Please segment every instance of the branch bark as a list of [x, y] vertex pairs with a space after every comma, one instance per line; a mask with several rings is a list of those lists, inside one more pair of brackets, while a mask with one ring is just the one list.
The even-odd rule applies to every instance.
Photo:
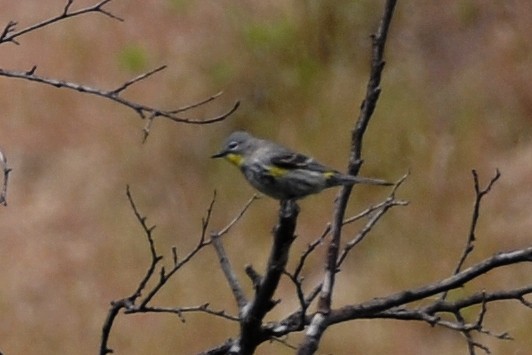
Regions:
[[[337, 197], [332, 227], [332, 238], [328, 248], [325, 272], [318, 301], [318, 311], [312, 320], [305, 337], [299, 349], [297, 354], [313, 354], [317, 349], [321, 337], [326, 328], [327, 318], [330, 313], [338, 259], [342, 228], [345, 212], [352, 188], [351, 186], [343, 186]], [[367, 87], [366, 96], [362, 104], [360, 115], [351, 136], [351, 152], [348, 167], [348, 173], [356, 176], [362, 163], [361, 157], [363, 137], [375, 108], [380, 94], [380, 83], [381, 75], [384, 65], [384, 50], [388, 31], [396, 4], [396, 0], [388, 0], [385, 5], [383, 15], [377, 32], [373, 37], [373, 51], [370, 78]]]
[[233, 348], [232, 353], [237, 353], [243, 355], [252, 354], [260, 343], [270, 338], [270, 335], [266, 332], [262, 326], [262, 321], [265, 315], [274, 307], [277, 302], [272, 299], [288, 260], [289, 251], [292, 244], [295, 239], [294, 233], [299, 212], [299, 208], [294, 201], [282, 201], [279, 216], [279, 220], [274, 232], [274, 239], [267, 265], [266, 274], [262, 279], [256, 290], [254, 299], [242, 309], [241, 330], [240, 338], [237, 346]]

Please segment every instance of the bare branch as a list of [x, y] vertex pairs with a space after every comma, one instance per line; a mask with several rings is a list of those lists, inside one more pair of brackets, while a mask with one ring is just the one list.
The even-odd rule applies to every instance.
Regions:
[[0, 167], [2, 171], [3, 175], [3, 180], [2, 187], [0, 193], [0, 204], [7, 206], [7, 197], [8, 181], [9, 175], [12, 170], [12, 169], [8, 167], [7, 163], [7, 159], [5, 155], [0, 148]]
[[110, 91], [109, 92], [110, 95], [115, 96], [119, 94], [133, 84], [145, 79], [160, 71], [164, 70], [168, 66], [164, 65], [150, 71], [142, 74], [134, 78], [129, 80], [124, 83], [119, 87], [114, 90]]
[[169, 111], [170, 113], [175, 114], [187, 111], [198, 107], [208, 103], [214, 100], [223, 94], [223, 92], [221, 91], [207, 98], [195, 103], [188, 105], [182, 107], [172, 111]]
[[[512, 337], [506, 332], [496, 333], [488, 329], [484, 325], [484, 320], [487, 313], [487, 304], [493, 302], [504, 300], [520, 300], [524, 295], [532, 293], [532, 285], [518, 289], [510, 290], [505, 290], [490, 292], [482, 291], [453, 302], [445, 301], [438, 299], [429, 305], [413, 309], [409, 309], [402, 307], [398, 307], [369, 316], [368, 318], [385, 318], [401, 320], [418, 320], [427, 322], [432, 326], [436, 325], [445, 327], [462, 333], [466, 339], [468, 344], [469, 353], [474, 355], [476, 347], [488, 353], [490, 352], [489, 348], [474, 340], [473, 337], [473, 332], [475, 332], [502, 340], [512, 340]], [[463, 317], [461, 311], [474, 305], [480, 305], [479, 313], [475, 322], [469, 324]], [[444, 320], [439, 313], [450, 313], [456, 317], [457, 321]]]
[[223, 310], [216, 311], [209, 308], [209, 304], [207, 303], [199, 306], [180, 307], [176, 308], [164, 307], [158, 307], [148, 306], [141, 309], [128, 309], [124, 312], [127, 314], [136, 313], [167, 313], [174, 314], [178, 315], [181, 321], [185, 322], [184, 313], [204, 313], [232, 321], [237, 321], [240, 319], [238, 317], [228, 314]]
[[221, 237], [229, 231], [232, 227], [235, 224], [240, 220], [251, 205], [258, 197], [255, 193], [245, 205], [235, 218], [227, 225], [219, 231], [211, 234], [212, 244], [217, 254], [222, 270], [231, 289], [240, 312], [248, 302], [245, 296], [241, 286], [232, 267], [228, 257], [222, 244]]
[[[6, 42], [5, 38], [7, 38], [10, 34], [10, 33], [14, 32], [16, 27], [17, 23], [13, 21], [9, 21], [7, 25], [4, 28], [2, 32], [1, 34], [0, 32], [0, 43], [5, 42]], [[18, 45], [19, 44], [16, 40], [12, 39], [10, 39], [8, 40]]]
[[[336, 323], [350, 319], [364, 318], [370, 315], [374, 315], [391, 308], [417, 301], [433, 296], [442, 292], [458, 288], [470, 281], [492, 270], [508, 265], [512, 265], [524, 262], [532, 262], [532, 247], [502, 253], [498, 253], [489, 258], [447, 278], [422, 287], [401, 292], [385, 297], [376, 299], [354, 306], [346, 306], [331, 312], [330, 316], [331, 318], [330, 323]], [[462, 306], [474, 304], [479, 304], [483, 302], [490, 302], [492, 297], [501, 297], [505, 294], [491, 296], [488, 294], [477, 294], [469, 298], [464, 300]], [[451, 305], [447, 302], [439, 301], [430, 307], [432, 307], [428, 313], [433, 313], [436, 309], [441, 311], [445, 305]], [[532, 286], [530, 286], [519, 290], [527, 295], [532, 291]], [[514, 297], [517, 299], [523, 295], [519, 293]]]
[[481, 189], [479, 186], [479, 179], [476, 170], [472, 170], [474, 181], [475, 195], [476, 193], [475, 199], [471, 223], [467, 241], [466, 246], [457, 266], [454, 272], [455, 274], [460, 271], [468, 255], [473, 251], [476, 238], [475, 234], [476, 228], [480, 214], [480, 204], [482, 199], [491, 189], [494, 183], [499, 179], [501, 175], [498, 169], [496, 169], [496, 174], [490, 181], [485, 189]]
[[149, 281], [156, 277], [156, 272], [157, 266], [163, 257], [157, 253], [152, 235], [155, 226], [148, 226], [146, 222], [147, 219], [140, 213], [133, 199], [128, 185], [126, 192], [128, 199], [135, 216], [142, 227], [147, 237], [150, 247], [151, 261], [148, 269], [131, 296], [118, 300], [112, 302], [102, 329], [102, 336], [100, 346], [100, 355], [104, 355], [113, 352], [108, 346], [109, 335], [115, 319], [121, 309], [125, 309], [127, 313], [134, 313], [159, 312], [174, 313], [180, 315], [188, 310], [193, 311], [199, 311], [207, 313], [212, 313], [221, 317], [231, 319], [231, 316], [224, 317], [225, 313], [209, 310], [208, 305], [180, 308], [160, 308], [148, 306], [148, 304], [153, 298], [175, 273], [190, 261], [198, 252], [211, 243], [211, 241], [206, 239], [206, 231], [208, 227], [216, 197], [215, 192], [207, 211], [206, 216], [202, 221], [202, 231], [198, 243], [182, 260], [178, 260], [176, 247], [172, 247], [173, 265], [168, 272], [163, 266], [160, 267], [157, 280], [155, 284], [136, 305], [137, 300], [142, 297], [142, 293], [144, 292]]
[[119, 21], [124, 21], [102, 7], [113, 0], [103, 0], [91, 6], [74, 11], [69, 11], [74, 1], [72, 0], [67, 0], [67, 2], [62, 13], [58, 15], [27, 27], [16, 32], [16, 27], [17, 23], [13, 21], [10, 21], [3, 30], [0, 36], [0, 44], [8, 42], [19, 44], [15, 39], [25, 34], [64, 20], [89, 13], [100, 13]]
[[129, 307], [131, 303], [129, 299], [125, 298], [120, 300], [111, 302], [111, 307], [108, 312], [107, 316], [102, 328], [102, 335], [100, 343], [100, 348], [99, 355], [105, 355], [113, 352], [113, 350], [108, 347], [108, 342], [112, 327], [117, 316], [121, 309]]
[[[331, 232], [332, 237], [328, 249], [325, 273], [318, 301], [318, 312], [314, 317], [307, 331], [306, 336], [298, 351], [299, 354], [313, 354], [317, 348], [322, 334], [325, 329], [326, 319], [331, 309], [331, 305], [341, 238], [341, 234], [346, 207], [352, 187], [344, 185], [337, 196]], [[383, 55], [387, 34], [394, 11], [396, 0], [388, 0], [385, 5], [384, 12], [377, 32], [373, 37], [373, 54], [370, 77], [368, 82], [366, 96], [362, 105], [360, 114], [351, 138], [351, 153], [348, 166], [348, 174], [357, 175], [361, 165], [361, 159], [362, 139], [373, 112], [380, 93], [380, 81], [382, 70], [384, 66]]]
[[[431, 326], [441, 326], [452, 330], [461, 332], [468, 331], [474, 331], [503, 340], [512, 340], [512, 338], [507, 332], [499, 333], [495, 333], [484, 328], [478, 318], [475, 323], [467, 323], [464, 321], [456, 322], [444, 319], [436, 314], [428, 313], [423, 309], [417, 309], [395, 308], [388, 311], [382, 312], [367, 318], [378, 318], [402, 320], [415, 320], [427, 322]], [[485, 313], [487, 308], [482, 308], [479, 314], [479, 317]]]
[[371, 215], [376, 211], [381, 209], [389, 203], [390, 198], [395, 198], [395, 195], [398, 189], [404, 182], [410, 173], [408, 172], [400, 178], [395, 184], [387, 199], [375, 205], [370, 207], [354, 216], [347, 218], [343, 221], [343, 225], [351, 224], [356, 221]]
[[238, 344], [241, 354], [251, 354], [260, 343], [270, 338], [262, 327], [262, 321], [265, 315], [275, 306], [276, 302], [272, 298], [286, 265], [290, 248], [295, 238], [294, 234], [299, 208], [294, 201], [281, 201], [281, 205], [279, 215], [279, 221], [274, 231], [274, 239], [267, 265], [267, 269], [265, 274], [256, 290], [254, 299], [242, 310], [241, 325], [241, 332]]
[[369, 220], [363, 228], [358, 232], [356, 236], [345, 245], [343, 249], [338, 258], [337, 267], [339, 267], [344, 261], [350, 251], [365, 238], [377, 223], [386, 213], [391, 207], [398, 206], [405, 206], [409, 203], [407, 201], [397, 200], [390, 198], [386, 202], [381, 209], [377, 210], [374, 214], [372, 214]]
[[156, 226], [148, 226], [146, 222], [147, 218], [140, 213], [135, 203], [131, 194], [129, 184], [126, 189], [128, 200], [137, 220], [143, 229], [149, 244], [150, 253], [151, 257], [151, 261], [147, 271], [144, 276], [141, 280], [136, 290], [129, 298], [133, 304], [137, 297], [140, 297], [142, 292], [153, 275], [157, 265], [163, 258], [162, 256], [157, 253], [154, 240], [152, 234]]
[[185, 257], [174, 264], [172, 268], [168, 271], [165, 270], [163, 266], [160, 271], [160, 277], [157, 283], [147, 294], [137, 307], [139, 309], [145, 308], [152, 299], [176, 272], [193, 258], [198, 252], [211, 243], [211, 241], [206, 239], [206, 230], [209, 224], [213, 206], [215, 202], [216, 195], [215, 193], [208, 208], [206, 216], [202, 221], [202, 232], [196, 245]]
[[[132, 84], [137, 83], [164, 69], [165, 65], [144, 74], [138, 76], [130, 80], [116, 89], [112, 90], [105, 90], [84, 85], [40, 76], [35, 74], [35, 66], [29, 71], [25, 72], [4, 70], [0, 68], [0, 76], [23, 79], [53, 86], [57, 88], [64, 88], [101, 97], [121, 104], [133, 110], [144, 120], [147, 116], [152, 120], [158, 117], [163, 117], [178, 123], [195, 124], [208, 124], [221, 121], [225, 119], [237, 110], [240, 104], [238, 100], [227, 112], [213, 117], [202, 119], [194, 119], [178, 116], [177, 114], [189, 109], [195, 108], [199, 105], [190, 105], [185, 108], [167, 110], [163, 110], [150, 106], [137, 103], [124, 98], [119, 94]], [[144, 128], [145, 136], [149, 133], [149, 125]], [[207, 102], [212, 101], [212, 96], [207, 99], [201, 102]]]
[[[154, 120], [160, 116], [175, 122], [190, 124], [207, 124], [222, 121], [236, 111], [239, 105], [238, 101], [226, 112], [215, 116], [202, 119], [195, 119], [179, 116], [184, 112], [205, 104], [213, 100], [221, 94], [219, 93], [197, 103], [176, 109], [165, 110], [131, 101], [120, 95], [128, 88], [165, 69], [167, 66], [161, 66], [127, 81], [112, 90], [106, 90], [72, 82], [36, 75], [37, 66], [33, 66], [29, 71], [19, 71], [0, 69], [0, 76], [27, 80], [59, 88], [63, 88], [101, 97], [115, 102], [127, 107], [134, 111], [143, 119], [147, 119], [147, 123], [143, 129], [143, 142], [147, 139]], [[17, 22], [9, 21], [0, 34], [0, 44], [9, 42], [18, 44], [17, 38], [25, 34], [64, 20], [89, 13], [99, 13], [120, 21], [124, 21], [105, 9], [104, 6], [113, 0], [102, 0], [93, 5], [77, 10], [71, 10], [75, 0], [67, 0], [62, 13], [38, 23], [17, 31], [16, 28]]]
[[331, 228], [331, 224], [327, 224], [327, 226], [319, 237], [307, 246], [307, 248], [302, 254], [293, 274], [295, 278], [298, 278], [300, 275], [307, 258], [318, 246], [322, 245], [322, 244], [324, 240], [330, 232]]
[[232, 267], [224, 248], [219, 234], [213, 234], [211, 237], [213, 247], [214, 247], [218, 257], [221, 268], [231, 289], [232, 292], [239, 310], [242, 310], [247, 303], [248, 302], [245, 296], [239, 281]]
[[111, 302], [111, 307], [108, 313], [102, 329], [102, 336], [100, 346], [100, 355], [105, 355], [114, 352], [108, 346], [109, 336], [116, 317], [121, 309], [131, 309], [135, 303], [136, 299], [140, 297], [148, 282], [154, 274], [157, 264], [164, 258], [157, 253], [152, 235], [155, 225], [149, 227], [146, 222], [147, 218], [140, 213], [132, 196], [129, 185], [126, 188], [126, 194], [131, 207], [137, 220], [141, 226], [147, 238], [149, 245], [151, 257], [151, 262], [145, 274], [142, 278], [133, 294], [125, 298]]
[[[475, 198], [471, 222], [467, 240], [463, 252], [455, 269], [453, 274], [457, 274], [462, 268], [467, 258], [474, 249], [474, 243], [476, 239], [475, 232], [476, 232], [476, 228], [480, 214], [480, 208], [482, 199], [491, 189], [494, 183], [499, 179], [501, 175], [498, 169], [496, 169], [496, 173], [485, 188], [481, 190], [477, 172], [473, 169], [472, 171], [474, 182]], [[444, 300], [447, 296], [447, 292], [443, 292], [441, 296]]]
[[[472, 330], [501, 339], [512, 339], [507, 333], [494, 333], [481, 326], [485, 316], [480, 314], [473, 326], [465, 321], [453, 322], [442, 319], [438, 314], [442, 313], [459, 314], [460, 310], [476, 305], [483, 305], [484, 309], [488, 303], [506, 300], [515, 300], [519, 302], [524, 301], [524, 296], [532, 294], [532, 285], [512, 290], [504, 290], [489, 292], [484, 291], [473, 294], [454, 301], [448, 301], [435, 298], [431, 304], [413, 309], [404, 308], [407, 304], [421, 300], [426, 300], [442, 291], [458, 288], [464, 284], [486, 273], [507, 265], [512, 265], [523, 262], [532, 262], [532, 247], [504, 253], [499, 253], [453, 276], [416, 289], [412, 289], [361, 303], [356, 305], [350, 305], [335, 309], [325, 318], [318, 312], [304, 318], [305, 325], [309, 325], [306, 333], [323, 331], [330, 325], [357, 319], [368, 319], [381, 318], [403, 320], [418, 320], [428, 322], [431, 326], [440, 325], [457, 331]], [[271, 332], [276, 336], [283, 336], [292, 332], [300, 330], [300, 313], [294, 313], [278, 323], [271, 325]], [[529, 302], [525, 301], [525, 306], [530, 306]]]
[[298, 263], [293, 273], [289, 273], [285, 269], [284, 274], [291, 280], [295, 287], [300, 306], [300, 308], [292, 314], [292, 318], [296, 315], [299, 319], [299, 327], [303, 329], [305, 322], [306, 311], [321, 289], [321, 284], [313, 290], [309, 296], [305, 297], [302, 284], [303, 284], [303, 277], [300, 275], [307, 259], [318, 246], [322, 245], [323, 241], [330, 232], [331, 228], [330, 224], [327, 224], [326, 228], [318, 238], [308, 245], [306, 250], [302, 254]]
[[222, 236], [229, 232], [230, 229], [242, 218], [254, 201], [255, 201], [260, 198], [257, 194], [254, 194], [246, 203], [239, 213], [229, 222], [226, 226], [216, 233], [218, 236]]

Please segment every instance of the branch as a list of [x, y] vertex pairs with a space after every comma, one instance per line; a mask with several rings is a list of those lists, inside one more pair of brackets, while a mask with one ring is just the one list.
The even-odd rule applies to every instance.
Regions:
[[[299, 354], [310, 354], [315, 352], [324, 329], [325, 321], [331, 309], [331, 305], [340, 244], [341, 240], [341, 232], [346, 208], [352, 187], [345, 186], [341, 188], [336, 203], [332, 227], [332, 238], [328, 249], [325, 274], [318, 301], [318, 311], [309, 327], [305, 338], [299, 350]], [[373, 37], [373, 56], [370, 76], [367, 88], [366, 97], [363, 102], [358, 120], [352, 134], [351, 152], [348, 169], [349, 174], [356, 175], [361, 166], [361, 155], [362, 139], [373, 112], [380, 93], [380, 83], [381, 73], [384, 66], [383, 56], [387, 33], [393, 14], [396, 0], [388, 0], [385, 6], [384, 13], [377, 32]]]
[[0, 193], [0, 204], [7, 206], [7, 195], [8, 181], [9, 173], [13, 170], [7, 166], [7, 159], [5, 155], [0, 148], [0, 167], [3, 173], [3, 182], [2, 187]]
[[242, 311], [241, 324], [241, 332], [238, 344], [233, 346], [239, 354], [252, 354], [260, 343], [271, 338], [262, 326], [262, 321], [265, 315], [275, 306], [276, 302], [272, 298], [286, 265], [290, 248], [295, 238], [294, 234], [299, 208], [294, 201], [281, 201], [281, 205], [278, 223], [274, 231], [274, 239], [267, 265], [266, 272], [256, 290], [254, 299], [244, 307]]
[[389, 209], [395, 206], [404, 206], [408, 205], [408, 201], [398, 200], [395, 199], [395, 194], [399, 186], [406, 180], [408, 173], [407, 173], [395, 184], [393, 189], [388, 198], [381, 203], [368, 209], [362, 213], [343, 222], [345, 224], [357, 219], [361, 216], [370, 215], [369, 221], [365, 225], [357, 234], [354, 238], [347, 243], [338, 257], [337, 265], [337, 269], [340, 267], [350, 251], [366, 237], [376, 224], [386, 213]]
[[[332, 227], [328, 224], [323, 232], [321, 236], [308, 245], [306, 250], [302, 254], [297, 264], [293, 273], [286, 271], [284, 273], [290, 280], [294, 284], [300, 307], [284, 319], [281, 323], [296, 323], [299, 318], [299, 327], [304, 327], [306, 318], [306, 310], [318, 295], [322, 287], [323, 283], [319, 283], [309, 294], [305, 296], [302, 287], [303, 279], [300, 275], [307, 259], [310, 255], [323, 241], [330, 232]], [[395, 194], [409, 174], [407, 173], [396, 182], [393, 189], [388, 197], [382, 202], [370, 207], [358, 214], [343, 221], [344, 225], [349, 224], [364, 217], [371, 216], [369, 221], [363, 229], [359, 232], [355, 238], [348, 242], [339, 256], [336, 270], [339, 271], [339, 268], [345, 259], [349, 251], [364, 238], [378, 221], [391, 207], [408, 205], [408, 201], [395, 200]]]
[[[144, 134], [143, 141], [147, 140], [154, 118], [163, 117], [175, 122], [190, 124], [207, 124], [222, 121], [235, 112], [239, 105], [238, 101], [226, 112], [215, 116], [202, 119], [194, 119], [181, 116], [180, 114], [205, 104], [215, 99], [220, 93], [212, 96], [197, 103], [175, 109], [165, 110], [135, 102], [124, 98], [121, 94], [128, 88], [160, 71], [164, 70], [167, 66], [161, 66], [151, 71], [142, 74], [125, 82], [112, 90], [106, 90], [85, 85], [36, 75], [37, 65], [26, 71], [17, 71], [0, 69], [0, 76], [27, 80], [59, 88], [63, 88], [101, 97], [115, 102], [127, 107], [134, 111], [143, 119], [148, 119], [143, 130]], [[103, 0], [93, 5], [74, 11], [71, 8], [75, 0], [67, 0], [63, 10], [60, 14], [20, 30], [16, 30], [16, 22], [10, 20], [0, 33], [0, 44], [9, 42], [19, 44], [16, 39], [23, 35], [66, 19], [94, 12], [99, 13], [120, 21], [124, 21], [105, 9], [104, 6], [113, 0]]]
[[179, 260], [174, 251], [174, 266], [167, 272], [163, 266], [160, 270], [160, 276], [157, 283], [147, 294], [137, 307], [140, 310], [146, 307], [153, 298], [173, 275], [193, 258], [198, 252], [211, 243], [211, 240], [206, 238], [207, 229], [212, 215], [212, 211], [216, 200], [216, 194], [215, 192], [205, 215], [207, 216], [202, 219], [202, 227], [199, 239], [196, 245], [183, 259]]
[[[532, 309], [532, 303], [528, 302], [524, 297], [532, 294], [532, 285], [512, 290], [504, 290], [489, 292], [484, 291], [473, 294], [452, 302], [440, 299], [436, 299], [428, 305], [412, 309], [405, 308], [407, 304], [422, 300], [427, 300], [431, 297], [443, 291], [458, 288], [464, 284], [494, 269], [523, 262], [532, 262], [532, 247], [515, 251], [497, 254], [459, 273], [448, 278], [422, 287], [401, 292], [355, 305], [350, 305], [334, 310], [325, 318], [318, 312], [304, 318], [304, 324], [309, 326], [306, 333], [313, 332], [319, 332], [321, 327], [327, 328], [331, 325], [357, 319], [382, 319], [415, 320], [428, 322], [431, 326], [439, 325], [459, 331], [466, 330], [473, 330], [502, 339], [511, 339], [507, 333], [494, 333], [480, 326], [484, 318], [485, 308], [488, 303], [506, 300], [514, 300], [518, 301], [528, 308]], [[294, 313], [278, 323], [269, 324], [272, 336], [281, 337], [294, 332], [300, 331], [301, 326], [298, 313]], [[476, 322], [472, 325], [463, 321], [453, 322], [442, 319], [438, 314], [443, 313], [458, 314], [461, 310], [478, 304], [483, 307]], [[481, 344], [474, 342], [473, 347], [481, 347]], [[312, 323], [318, 317], [321, 323]]]
[[[457, 274], [443, 280], [432, 283], [422, 287], [396, 293], [386, 297], [377, 299], [357, 305], [346, 306], [331, 312], [329, 323], [333, 324], [353, 319], [366, 318], [389, 309], [427, 298], [443, 292], [462, 287], [466, 283], [490, 271], [504, 266], [516, 264], [523, 262], [532, 262], [532, 247], [508, 252], [499, 253], [462, 271]], [[486, 300], [491, 301], [490, 297], [486, 295], [479, 296], [477, 293], [476, 295], [457, 303], [462, 307], [478, 304]], [[532, 293], [532, 287], [529, 286], [517, 291], [513, 298], [521, 300], [524, 295]], [[445, 305], [452, 305], [452, 303], [447, 303], [440, 301], [431, 307], [439, 307], [441, 311]], [[504, 292], [499, 295], [495, 294], [493, 300], [504, 296]], [[433, 308], [432, 312], [439, 308]]]
[[246, 204], [239, 214], [225, 227], [217, 233], [212, 233], [211, 236], [212, 243], [218, 256], [221, 268], [231, 289], [239, 310], [240, 312], [248, 302], [246, 298], [234, 271], [231, 265], [222, 243], [221, 237], [228, 232], [231, 227], [239, 220], [243, 217], [244, 214], [250, 206], [258, 197], [257, 195], [253, 195], [251, 199]]
[[152, 234], [156, 226], [148, 226], [146, 222], [147, 218], [141, 215], [135, 203], [131, 194], [129, 184], [126, 189], [126, 194], [131, 207], [137, 220], [141, 226], [148, 241], [151, 258], [150, 264], [144, 276], [141, 280], [136, 290], [129, 298], [132, 304], [135, 302], [136, 298], [140, 297], [142, 292], [145, 288], [148, 282], [154, 274], [157, 265], [163, 258], [163, 256], [159, 255], [156, 250], [154, 240]]
[[482, 198], [490, 191], [494, 183], [499, 179], [501, 175], [498, 169], [496, 169], [496, 174], [490, 181], [486, 187], [487, 188], [481, 189], [479, 186], [479, 182], [478, 175], [476, 170], [472, 170], [474, 181], [475, 195], [475, 199], [471, 223], [467, 241], [466, 246], [457, 266], [454, 272], [455, 274], [460, 271], [468, 255], [473, 251], [474, 247], [474, 243], [476, 239], [475, 233], [477, 224], [480, 214], [480, 206]]
[[100, 347], [100, 355], [103, 355], [114, 352], [108, 346], [108, 341], [114, 321], [121, 309], [129, 309], [133, 307], [136, 299], [140, 297], [148, 282], [154, 274], [157, 264], [164, 258], [156, 252], [155, 244], [153, 238], [152, 233], [155, 228], [155, 225], [149, 227], [146, 222], [147, 220], [139, 211], [133, 199], [129, 185], [126, 186], [126, 194], [131, 207], [137, 220], [141, 226], [147, 239], [149, 246], [151, 258], [150, 264], [145, 274], [139, 283], [133, 294], [125, 298], [111, 302], [111, 306], [103, 326]]
[[74, 2], [74, 0], [68, 0], [64, 8], [63, 12], [58, 15], [27, 27], [21, 30], [17, 31], [16, 28], [17, 23], [14, 21], [9, 21], [0, 35], [0, 44], [10, 42], [18, 45], [20, 43], [15, 39], [25, 34], [61, 21], [78, 16], [94, 12], [96, 13], [100, 13], [111, 18], [122, 22], [123, 20], [103, 8], [108, 3], [113, 0], [103, 0], [91, 6], [75, 11], [70, 11], [71, 6]]
[[[360, 113], [351, 137], [351, 151], [348, 166], [348, 174], [357, 175], [362, 163], [361, 157], [363, 137], [377, 103], [380, 93], [380, 83], [382, 71], [384, 67], [384, 52], [387, 35], [397, 0], [387, 0], [385, 5], [384, 10], [377, 32], [372, 37], [372, 58], [370, 74], [367, 86], [365, 98], [362, 103]], [[325, 329], [323, 325], [331, 307], [333, 290], [335, 281], [343, 221], [352, 186], [345, 186], [340, 189], [336, 202], [331, 234], [332, 238], [328, 248], [326, 263], [325, 274], [318, 301], [318, 313], [312, 321], [305, 338], [299, 349], [298, 354], [311, 354], [315, 352], [319, 343], [322, 334]]]
[[321, 283], [310, 296], [305, 297], [302, 284], [304, 279], [301, 275], [303, 268], [308, 257], [315, 251], [318, 246], [322, 245], [324, 240], [330, 232], [331, 228], [330, 224], [328, 224], [325, 229], [319, 237], [307, 246], [307, 249], [303, 252], [297, 265], [293, 273], [291, 273], [285, 270], [284, 273], [292, 282], [296, 289], [296, 293], [299, 301], [300, 307], [293, 315], [299, 315], [299, 326], [302, 330], [305, 325], [305, 320], [306, 312], [308, 308], [317, 295], [321, 287]]
[[[474, 181], [475, 198], [471, 222], [467, 240], [463, 252], [455, 269], [453, 274], [457, 274], [462, 268], [467, 258], [474, 249], [474, 243], [476, 239], [476, 228], [480, 214], [480, 208], [482, 199], [491, 189], [495, 182], [499, 179], [501, 175], [497, 168], [494, 177], [490, 181], [486, 187], [487, 188], [481, 189], [480, 186], [478, 176], [476, 170], [472, 170], [473, 177]], [[444, 292], [440, 297], [443, 301], [447, 296], [447, 292]]]
[[165, 308], [149, 307], [148, 304], [152, 299], [177, 271], [186, 264], [201, 250], [206, 246], [210, 244], [210, 240], [206, 240], [206, 234], [215, 201], [216, 194], [215, 193], [207, 210], [206, 216], [202, 221], [202, 231], [198, 243], [182, 260], [178, 260], [176, 248], [172, 248], [173, 260], [173, 267], [167, 272], [164, 266], [160, 267], [159, 272], [159, 276], [154, 286], [149, 290], [144, 298], [139, 301], [148, 283], [156, 274], [157, 267], [163, 257], [157, 253], [152, 234], [156, 226], [148, 226], [146, 222], [147, 219], [140, 213], [132, 197], [129, 186], [127, 186], [126, 193], [132, 209], [137, 220], [141, 226], [147, 238], [149, 244], [151, 259], [150, 264], [145, 274], [142, 278], [134, 292], [128, 297], [118, 300], [112, 302], [102, 329], [102, 336], [100, 346], [100, 355], [104, 355], [113, 352], [108, 346], [109, 337], [115, 319], [121, 309], [125, 309], [127, 313], [146, 313], [151, 311], [156, 312], [174, 313], [179, 315], [183, 313], [183, 310], [195, 311], [212, 312], [219, 316], [222, 316], [221, 312], [209, 311], [207, 305], [185, 308], [174, 308], [172, 312], [170, 308]]
[[[493, 302], [504, 300], [523, 300], [525, 295], [532, 294], [532, 286], [527, 286], [519, 289], [490, 292], [482, 291], [453, 302], [442, 300], [437, 300], [431, 304], [426, 306], [413, 309], [409, 309], [402, 307], [391, 309], [378, 314], [373, 318], [384, 318], [402, 320], [415, 320], [427, 322], [432, 326], [437, 325], [456, 331], [462, 332], [467, 340], [470, 354], [474, 354], [477, 347], [489, 353], [489, 349], [485, 346], [473, 340], [472, 332], [476, 332], [503, 340], [511, 340], [512, 338], [507, 332], [495, 333], [486, 328], [483, 323], [487, 309], [487, 304]], [[480, 305], [481, 307], [477, 319], [474, 323], [467, 323], [461, 314], [461, 311], [474, 305]], [[453, 315], [457, 318], [456, 322], [443, 319], [439, 314], [442, 313], [449, 313]]]
[[216, 311], [209, 308], [209, 302], [199, 306], [179, 307], [175, 308], [165, 307], [158, 307], [148, 306], [138, 309], [126, 309], [125, 314], [138, 313], [165, 313], [176, 314], [184, 324], [185, 320], [183, 315], [186, 313], [204, 313], [232, 321], [238, 321], [240, 318], [228, 314], [223, 310]]
[[[237, 100], [232, 108], [226, 112], [213, 117], [202, 119], [193, 119], [184, 117], [177, 115], [183, 112], [197, 107], [203, 104], [211, 101], [220, 94], [214, 95], [195, 104], [175, 109], [168, 110], [164, 110], [125, 99], [120, 94], [131, 85], [139, 82], [166, 68], [165, 65], [148, 72], [140, 75], [128, 81], [117, 88], [112, 90], [105, 90], [84, 85], [40, 76], [35, 74], [36, 66], [25, 72], [4, 70], [0, 68], [0, 76], [23, 79], [53, 86], [57, 88], [64, 88], [104, 98], [116, 102], [129, 108], [136, 112], [142, 119], [148, 118], [149, 123], [158, 117], [163, 117], [175, 122], [190, 124], [208, 124], [221, 121], [225, 119], [237, 110], [240, 104]], [[146, 137], [149, 133], [149, 125], [144, 129]]]

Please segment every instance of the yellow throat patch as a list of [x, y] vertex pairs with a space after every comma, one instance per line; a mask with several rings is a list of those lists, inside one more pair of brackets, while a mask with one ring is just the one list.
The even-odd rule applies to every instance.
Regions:
[[244, 159], [243, 159], [242, 155], [239, 155], [231, 153], [225, 156], [226, 159], [233, 164], [239, 167], [243, 164]]

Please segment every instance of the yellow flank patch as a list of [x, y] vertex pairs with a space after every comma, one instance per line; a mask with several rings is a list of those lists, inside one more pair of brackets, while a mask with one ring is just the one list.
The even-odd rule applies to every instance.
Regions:
[[239, 155], [231, 153], [226, 155], [226, 159], [230, 162], [240, 167], [243, 163], [243, 159], [242, 155]]
[[273, 166], [270, 166], [268, 167], [270, 175], [274, 177], [281, 177], [285, 175], [287, 171], [286, 169], [281, 168]]
[[323, 173], [326, 178], [329, 178], [335, 175], [335, 172], [333, 171], [328, 171], [330, 172], [325, 172]]

